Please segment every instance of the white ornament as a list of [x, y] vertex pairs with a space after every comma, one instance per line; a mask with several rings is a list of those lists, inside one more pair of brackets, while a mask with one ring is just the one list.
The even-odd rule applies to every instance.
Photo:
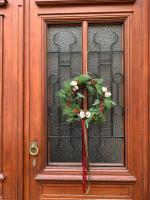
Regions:
[[107, 87], [102, 87], [102, 92], [107, 92]]
[[86, 118], [90, 118], [91, 114], [89, 111], [86, 111], [85, 116], [86, 114]]
[[111, 96], [111, 92], [105, 92], [105, 97], [109, 98]]
[[74, 87], [77, 91], [79, 88], [78, 86], [74, 86]]
[[77, 81], [71, 81], [71, 86], [77, 86]]
[[85, 112], [84, 111], [80, 111], [80, 117], [81, 119], [85, 118]]
[[79, 89], [79, 87], [78, 86], [74, 86], [73, 89], [73, 91], [75, 91]]

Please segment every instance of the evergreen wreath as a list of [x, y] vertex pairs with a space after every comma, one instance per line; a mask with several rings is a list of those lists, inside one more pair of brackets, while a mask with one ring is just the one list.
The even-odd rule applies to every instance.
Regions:
[[[90, 122], [96, 122], [101, 123], [105, 121], [107, 111], [112, 108], [115, 104], [112, 100], [111, 97], [111, 92], [106, 89], [108, 88], [104, 86], [103, 81], [102, 79], [93, 79], [90, 75], [86, 75], [82, 74], [80, 75], [75, 77], [71, 80], [65, 82], [62, 89], [59, 91], [59, 95], [61, 103], [63, 110], [63, 114], [67, 116], [67, 121], [71, 123], [71, 122], [83, 120], [85, 121], [86, 128], [88, 128]], [[89, 106], [87, 110], [85, 110], [84, 111], [82, 102], [85, 98], [84, 93], [83, 91], [87, 91], [88, 97], [92, 97], [93, 103]]]

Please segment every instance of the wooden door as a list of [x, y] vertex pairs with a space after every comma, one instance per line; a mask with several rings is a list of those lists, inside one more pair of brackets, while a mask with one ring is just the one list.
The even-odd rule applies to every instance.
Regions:
[[[34, 200], [75, 199], [120, 199], [148, 200], [148, 158], [147, 154], [148, 150], [148, 126], [147, 120], [148, 114], [148, 76], [147, 61], [148, 63], [147, 45], [148, 39], [145, 35], [148, 27], [147, 22], [147, 12], [144, 12], [148, 2], [147, 0], [93, 0], [86, 1], [80, 0], [76, 1], [72, 0], [27, 0], [25, 3], [25, 44], [24, 97], [24, 200]], [[114, 100], [117, 104], [108, 115], [107, 120], [104, 124], [100, 126], [92, 124], [89, 130], [90, 161], [91, 175], [91, 185], [89, 194], [83, 194], [82, 187], [81, 148], [80, 124], [74, 124], [68, 125], [62, 115], [57, 93], [61, 87], [63, 82], [76, 75], [85, 72], [89, 72], [92, 76], [103, 78], [106, 84], [111, 90]], [[36, 153], [35, 145], [38, 149], [37, 155], [29, 154], [30, 148], [33, 147], [33, 154]]]

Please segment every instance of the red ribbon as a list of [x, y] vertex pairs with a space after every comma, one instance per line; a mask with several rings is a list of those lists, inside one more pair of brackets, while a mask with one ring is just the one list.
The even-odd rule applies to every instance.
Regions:
[[85, 136], [84, 133], [85, 135], [85, 122], [82, 118], [82, 167], [83, 169], [82, 174], [83, 188], [83, 192], [86, 193], [86, 188], [87, 174], [87, 160], [86, 149], [85, 138], [84, 140]]

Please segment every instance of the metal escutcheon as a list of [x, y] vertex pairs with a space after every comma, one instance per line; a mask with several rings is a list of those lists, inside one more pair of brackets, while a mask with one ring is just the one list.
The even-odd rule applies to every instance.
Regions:
[[37, 142], [35, 142], [35, 141], [31, 143], [30, 146], [30, 155], [35, 156], [38, 154], [39, 150]]

